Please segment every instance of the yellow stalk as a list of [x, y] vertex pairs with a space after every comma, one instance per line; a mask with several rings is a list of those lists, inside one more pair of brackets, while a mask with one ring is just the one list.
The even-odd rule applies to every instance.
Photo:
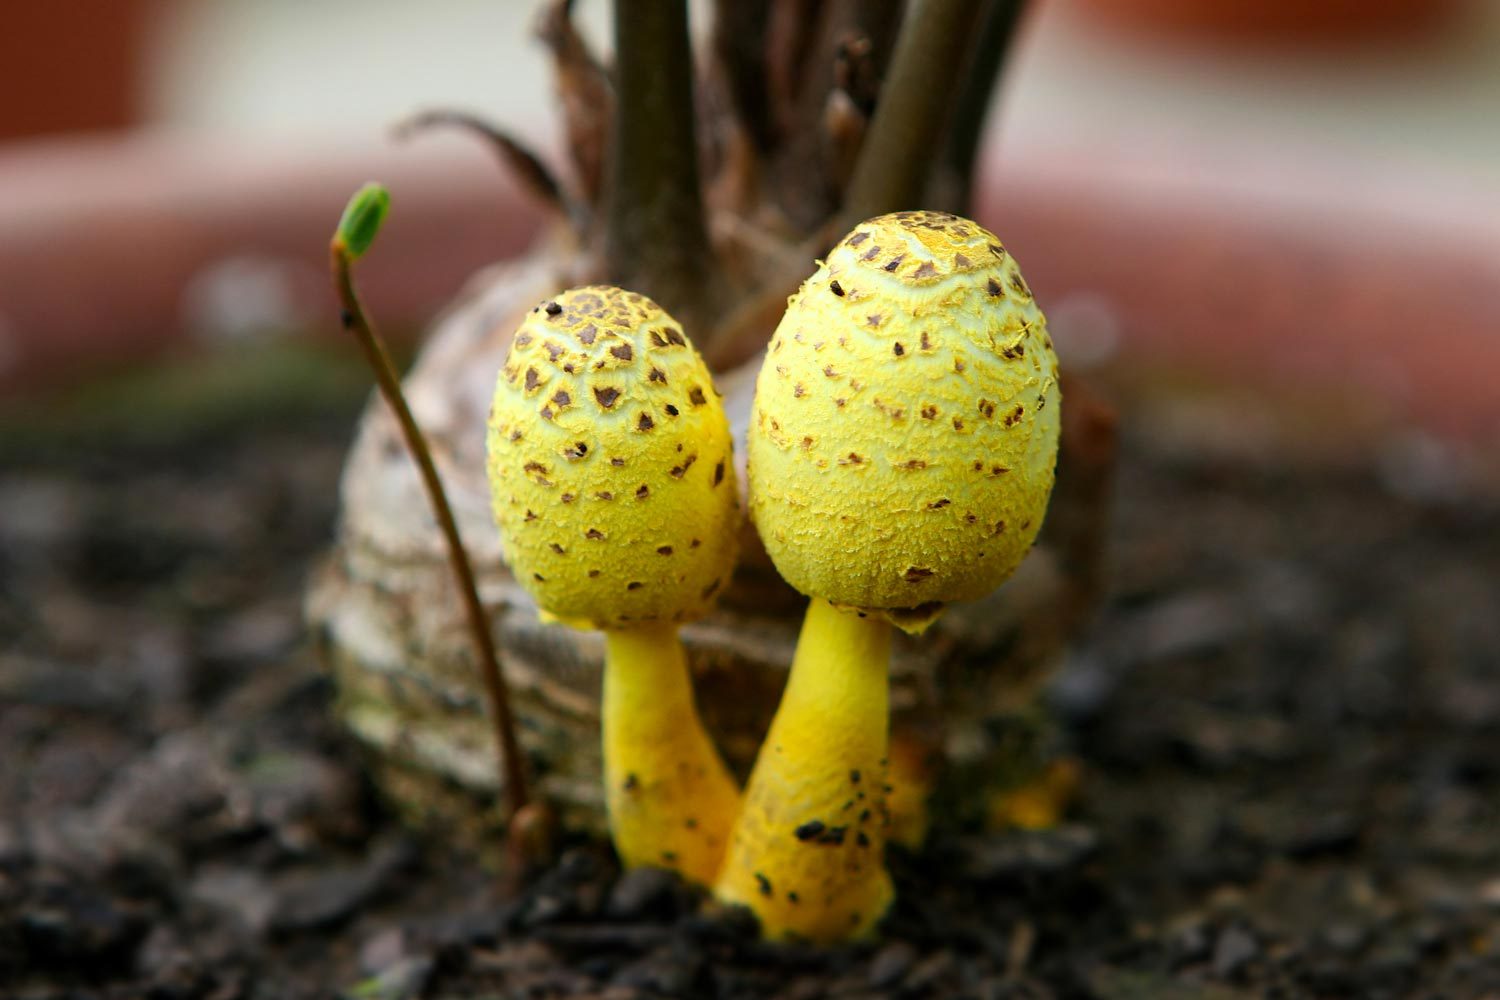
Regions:
[[888, 730], [890, 627], [883, 618], [840, 610], [820, 598], [811, 599], [784, 695], [752, 774], [716, 893], [722, 901], [746, 905], [757, 914], [766, 937], [828, 943], [867, 935], [888, 906], [894, 893], [882, 861], [889, 817], [885, 801]]
[[625, 867], [654, 866], [677, 870], [690, 881], [711, 886], [717, 873], [739, 805], [739, 790], [697, 715], [685, 653], [672, 624], [660, 623], [605, 632], [607, 650], [603, 688], [603, 745], [607, 808], [613, 841]]

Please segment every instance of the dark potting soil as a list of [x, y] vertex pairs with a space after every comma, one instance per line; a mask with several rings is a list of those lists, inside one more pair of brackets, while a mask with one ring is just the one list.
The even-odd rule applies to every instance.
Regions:
[[15, 446], [0, 461], [0, 996], [11, 997], [773, 997], [1500, 997], [1500, 512], [1491, 502], [1398, 497], [1375, 472], [1279, 469], [1160, 449], [1126, 434], [1113, 536], [1114, 598], [1051, 684], [1048, 701], [1085, 776], [1067, 824], [1050, 832], [939, 836], [922, 855], [892, 857], [901, 897], [877, 942], [825, 952], [759, 943], [744, 919], [704, 914], [698, 898], [661, 872], [621, 873], [605, 846], [576, 842], [510, 899], [477, 862], [399, 826], [363, 777], [359, 754], [330, 718], [330, 689], [305, 644], [299, 605], [306, 567], [331, 537], [339, 466], [354, 418], [347, 399], [332, 412], [199, 429], [148, 441]]

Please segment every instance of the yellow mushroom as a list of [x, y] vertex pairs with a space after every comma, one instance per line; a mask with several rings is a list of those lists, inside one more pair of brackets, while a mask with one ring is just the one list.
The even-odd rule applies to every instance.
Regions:
[[728, 424], [708, 371], [678, 324], [647, 297], [616, 288], [597, 286], [570, 290], [536, 307], [519, 327], [496, 387], [488, 428], [488, 474], [505, 556], [519, 582], [534, 596], [544, 616], [577, 627], [603, 630], [606, 641], [602, 718], [606, 803], [612, 837], [624, 865], [671, 867], [699, 884], [713, 882], [739, 802], [739, 791], [698, 718], [677, 625], [706, 615], [733, 570], [740, 517]]
[[759, 375], [749, 437], [750, 512], [777, 570], [811, 601], [784, 695], [750, 779], [716, 893], [723, 900], [751, 907], [768, 937], [830, 942], [868, 934], [894, 895], [882, 856], [888, 833], [887, 779], [889, 622], [916, 633], [932, 622], [946, 602], [980, 597], [1002, 583], [1028, 552], [1041, 525], [1052, 484], [1059, 430], [1056, 364], [1045, 321], [1014, 261], [993, 235], [972, 221], [936, 212], [901, 212], [857, 225], [791, 299]]

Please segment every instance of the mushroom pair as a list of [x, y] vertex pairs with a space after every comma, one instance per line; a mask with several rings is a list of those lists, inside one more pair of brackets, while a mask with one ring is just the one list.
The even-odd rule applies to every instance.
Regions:
[[584, 287], [541, 305], [521, 325], [497, 386], [489, 433], [490, 476], [506, 559], [547, 616], [605, 632], [604, 756], [610, 829], [624, 864], [667, 866], [756, 912], [767, 937], [830, 942], [868, 934], [894, 896], [882, 855], [888, 831], [888, 678], [892, 625], [919, 633], [952, 601], [984, 596], [1012, 573], [1037, 537], [1052, 484], [1059, 429], [1056, 365], [1043, 317], [1013, 261], [995, 237], [973, 222], [942, 213], [904, 212], [864, 222], [842, 241], [790, 301], [760, 372], [749, 439], [751, 513], [768, 552], [787, 582], [812, 599], [783, 697], [742, 799], [696, 714], [676, 624], [705, 614], [732, 569], [737, 512], [728, 426], [705, 368], [675, 322], [646, 298], [616, 289]]

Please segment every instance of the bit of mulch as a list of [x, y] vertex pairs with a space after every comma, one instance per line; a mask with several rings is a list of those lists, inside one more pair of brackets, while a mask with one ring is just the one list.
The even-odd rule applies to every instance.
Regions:
[[941, 834], [921, 857], [892, 857], [901, 895], [877, 942], [826, 952], [758, 943], [743, 916], [705, 913], [692, 893], [660, 871], [621, 872], [604, 846], [576, 842], [509, 900], [476, 862], [400, 827], [369, 786], [355, 748], [330, 719], [330, 689], [305, 645], [298, 604], [306, 566], [331, 536], [339, 465], [355, 414], [347, 394], [317, 413], [215, 424], [134, 443], [108, 439], [6, 446], [0, 481], [0, 997], [48, 997], [784, 997], [1150, 998], [1500, 996], [1500, 510], [1486, 501], [1395, 496], [1376, 472], [1278, 469], [1178, 451], [1168, 456], [1127, 435], [1115, 531], [1116, 597], [1052, 684], [1048, 700], [1085, 772], [1080, 798], [1065, 826], [1045, 833]]

